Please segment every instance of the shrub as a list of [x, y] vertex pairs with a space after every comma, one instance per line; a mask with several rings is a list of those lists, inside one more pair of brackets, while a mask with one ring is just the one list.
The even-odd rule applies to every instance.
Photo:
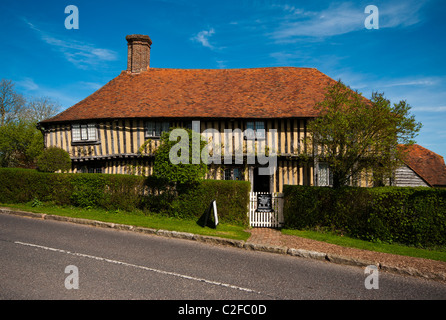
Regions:
[[[157, 177], [167, 179], [178, 184], [180, 189], [182, 187], [187, 189], [189, 185], [198, 183], [203, 179], [207, 171], [207, 164], [201, 160], [201, 152], [206, 146], [206, 142], [202, 140], [201, 135], [189, 129], [179, 128], [174, 128], [167, 132], [162, 134], [161, 139], [161, 144], [157, 149], [155, 153], [154, 172]], [[171, 152], [177, 157], [178, 164], [171, 158]], [[195, 139], [198, 147], [195, 151], [193, 140]], [[183, 136], [176, 136], [182, 132]], [[172, 141], [170, 139], [175, 137], [176, 140]]]
[[58, 171], [67, 172], [71, 169], [71, 159], [68, 153], [64, 150], [60, 148], [56, 147], [50, 147], [45, 149], [42, 154], [38, 157], [37, 162], [37, 166], [39, 171], [46, 172], [54, 172]]
[[335, 189], [323, 187], [284, 186], [284, 215], [286, 228], [305, 229], [313, 229], [318, 228], [334, 230], [360, 239], [387, 242], [396, 242], [411, 245], [421, 246], [446, 245], [446, 190], [429, 188], [402, 188], [392, 187], [370, 188], [347, 188]]

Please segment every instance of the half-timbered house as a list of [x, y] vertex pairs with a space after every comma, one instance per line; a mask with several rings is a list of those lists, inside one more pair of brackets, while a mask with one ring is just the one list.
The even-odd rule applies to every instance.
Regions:
[[[283, 184], [300, 185], [330, 185], [330, 177], [327, 166], [322, 163], [315, 164], [304, 160], [301, 156], [307, 145], [303, 142], [307, 135], [307, 122], [318, 115], [313, 107], [324, 98], [325, 89], [336, 81], [314, 68], [279, 67], [242, 69], [167, 69], [150, 67], [151, 38], [144, 35], [128, 35], [127, 39], [128, 49], [127, 69], [94, 93], [61, 113], [40, 123], [46, 147], [55, 146], [63, 148], [71, 155], [73, 172], [96, 172], [114, 174], [137, 173], [153, 174], [154, 151], [159, 146], [161, 133], [172, 127], [192, 128], [222, 146], [223, 150], [234, 155], [242, 149], [243, 161], [210, 165], [207, 178], [250, 180], [253, 191], [282, 192]], [[254, 147], [276, 155], [276, 166], [270, 175], [259, 174], [259, 170], [266, 165], [257, 160], [249, 162], [247, 148], [250, 140], [244, 132], [250, 132], [255, 141]], [[364, 179], [359, 180], [360, 185], [367, 186], [371, 180], [365, 173]]]

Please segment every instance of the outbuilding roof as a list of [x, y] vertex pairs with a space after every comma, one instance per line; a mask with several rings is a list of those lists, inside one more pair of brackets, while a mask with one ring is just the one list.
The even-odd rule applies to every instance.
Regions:
[[408, 166], [422, 178], [431, 186], [446, 186], [446, 166], [443, 157], [430, 150], [427, 149], [417, 144], [412, 144], [414, 145], [407, 146], [406, 153], [404, 160], [405, 164]]

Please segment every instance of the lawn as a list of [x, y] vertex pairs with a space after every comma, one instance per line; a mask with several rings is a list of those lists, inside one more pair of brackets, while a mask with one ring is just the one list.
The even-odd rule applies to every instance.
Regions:
[[30, 204], [0, 204], [0, 206], [18, 209], [23, 211], [56, 215], [102, 221], [155, 229], [160, 230], [164, 230], [184, 232], [240, 240], [247, 240], [250, 235], [245, 226], [219, 223], [216, 229], [206, 227], [204, 228], [197, 224], [197, 220], [188, 220], [166, 217], [167, 216], [145, 214], [141, 212], [107, 211], [107, 210], [95, 208], [86, 209], [75, 207], [62, 207], [42, 203], [37, 206]]

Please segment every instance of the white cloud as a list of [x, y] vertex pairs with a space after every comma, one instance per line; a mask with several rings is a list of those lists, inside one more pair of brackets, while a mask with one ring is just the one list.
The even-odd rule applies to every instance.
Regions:
[[439, 102], [443, 97], [444, 99], [443, 88], [446, 81], [446, 77], [442, 76], [411, 76], [390, 78], [381, 76], [377, 77], [377, 75], [372, 73], [368, 74], [363, 74], [355, 72], [347, 68], [339, 71], [333, 70], [331, 74], [336, 79], [340, 78], [345, 83], [355, 89], [369, 89], [370, 91], [375, 91], [382, 92], [383, 90], [397, 93], [402, 96], [408, 95], [415, 100], [426, 100], [427, 96], [423, 93], [429, 92], [430, 97], [436, 97]]
[[228, 62], [224, 60], [216, 60], [217, 66], [219, 69], [223, 69], [227, 67], [226, 63]]
[[[365, 17], [363, 12], [357, 8], [353, 8], [351, 4], [342, 4], [336, 7], [331, 6], [327, 9], [319, 12], [307, 12], [301, 11], [302, 14], [294, 13], [285, 17], [285, 21], [270, 35], [275, 39], [281, 41], [291, 40], [297, 37], [324, 37], [342, 34], [354, 31], [364, 27], [363, 21]], [[295, 8], [293, 8], [294, 12], [297, 12]]]
[[76, 40], [67, 41], [59, 39], [45, 31], [38, 28], [33, 24], [25, 19], [23, 19], [28, 25], [32, 29], [39, 35], [40, 39], [49, 45], [55, 50], [63, 54], [66, 59], [80, 69], [86, 69], [90, 67], [94, 67], [105, 61], [112, 61], [117, 60], [118, 57], [116, 52], [108, 49], [98, 48], [94, 45], [85, 42], [75, 41]]
[[34, 91], [38, 89], [39, 87], [34, 81], [32, 78], [26, 77], [24, 79], [16, 82], [18, 86], [22, 88], [27, 91]]
[[92, 82], [82, 81], [78, 83], [84, 88], [95, 90], [97, 90], [101, 88], [104, 84], [99, 83], [95, 82]]
[[[287, 42], [294, 41], [300, 37], [309, 37], [322, 38], [344, 34], [365, 29], [364, 22], [366, 18], [369, 14], [364, 13], [365, 5], [354, 3], [346, 2], [339, 4], [331, 5], [326, 9], [318, 12], [306, 10], [287, 5], [283, 6], [278, 6], [285, 14], [282, 21], [277, 28], [268, 35], [279, 42]], [[401, 1], [397, 2], [377, 4], [379, 12], [379, 28], [407, 27], [421, 22], [422, 6], [426, 3], [409, 1]]]
[[404, 87], [408, 86], [419, 87], [433, 86], [438, 84], [441, 80], [438, 78], [429, 77], [425, 77], [423, 78], [415, 79], [411, 78], [395, 79], [389, 81], [385, 81], [380, 84], [380, 86], [384, 88], [395, 87]]
[[210, 44], [209, 39], [215, 32], [216, 31], [212, 28], [209, 30], [204, 30], [199, 32], [198, 34], [193, 37], [192, 36], [192, 40], [200, 43], [205, 47], [212, 49], [214, 49], [214, 46]]
[[420, 1], [403, 1], [399, 3], [393, 2], [394, 3], [379, 6], [380, 24], [380, 28], [403, 27], [407, 27], [419, 23], [421, 20], [422, 10], [422, 6], [426, 4], [426, 2]]

